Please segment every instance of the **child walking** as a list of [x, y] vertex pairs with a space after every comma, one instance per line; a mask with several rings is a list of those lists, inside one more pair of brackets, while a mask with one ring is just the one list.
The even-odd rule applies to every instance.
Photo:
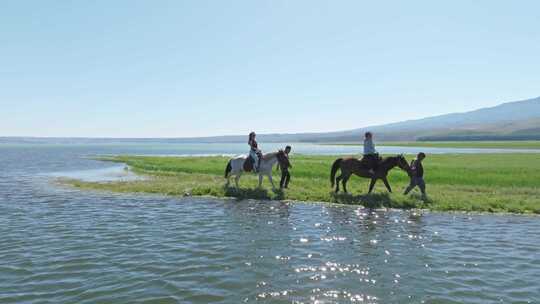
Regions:
[[410, 183], [406, 190], [405, 189], [404, 195], [406, 195], [413, 189], [417, 186], [419, 187], [423, 198], [426, 198], [426, 191], [425, 182], [423, 178], [424, 173], [424, 169], [422, 163], [426, 156], [424, 152], [419, 152], [416, 159], [411, 162], [411, 169], [412, 171]]

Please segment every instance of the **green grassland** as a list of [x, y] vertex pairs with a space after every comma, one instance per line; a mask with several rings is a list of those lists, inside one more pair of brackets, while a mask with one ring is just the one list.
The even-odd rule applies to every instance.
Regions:
[[[184, 195], [224, 197], [310, 201], [363, 205], [369, 207], [420, 208], [445, 211], [476, 211], [489, 212], [540, 213], [540, 154], [518, 154], [430, 155], [424, 162], [428, 199], [423, 201], [417, 190], [408, 196], [401, 195], [409, 180], [407, 174], [398, 169], [392, 170], [389, 177], [394, 193], [388, 194], [380, 180], [373, 194], [366, 194], [369, 180], [353, 176], [348, 184], [349, 194], [334, 194], [330, 186], [329, 173], [331, 164], [338, 156], [314, 156], [292, 155], [291, 160], [293, 167], [290, 188], [283, 191], [273, 191], [266, 177], [262, 189], [257, 189], [257, 177], [253, 174], [244, 175], [240, 181], [240, 189], [225, 187], [224, 170], [228, 159], [223, 157], [167, 157], [119, 156], [103, 160], [125, 163], [134, 171], [147, 176], [146, 180], [114, 182], [87, 182], [71, 180], [65, 182], [79, 188], [120, 192], [155, 193], [170, 195]], [[274, 183], [279, 184], [279, 172], [274, 172]]]
[[509, 149], [540, 149], [540, 141], [430, 141], [414, 141], [412, 142], [382, 142], [377, 145], [382, 146], [392, 146], [415, 147], [422, 147], [445, 148], [486, 148]]

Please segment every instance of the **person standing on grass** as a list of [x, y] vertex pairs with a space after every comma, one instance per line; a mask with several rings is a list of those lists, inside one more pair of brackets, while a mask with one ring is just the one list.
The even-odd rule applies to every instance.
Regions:
[[424, 173], [424, 169], [422, 163], [426, 156], [424, 152], [420, 152], [417, 156], [418, 157], [411, 162], [411, 174], [410, 179], [411, 177], [410, 183], [406, 190], [405, 189], [404, 195], [406, 195], [413, 189], [417, 186], [419, 187], [423, 198], [426, 198], [426, 191], [425, 182], [423, 178]]
[[286, 146], [284, 151], [286, 159], [285, 158], [286, 161], [282, 164], [280, 163], [278, 168], [280, 168], [282, 173], [280, 183], [280, 189], [286, 188], [287, 189], [290, 181], [290, 177], [289, 168], [292, 168], [292, 164], [291, 166], [289, 159], [289, 154], [291, 150], [291, 146]]

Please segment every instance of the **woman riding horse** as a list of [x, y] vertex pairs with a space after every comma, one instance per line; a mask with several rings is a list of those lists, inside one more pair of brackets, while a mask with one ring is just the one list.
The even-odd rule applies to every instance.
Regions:
[[249, 155], [252, 159], [253, 160], [253, 164], [254, 172], [258, 172], [259, 171], [260, 163], [262, 156], [262, 152], [259, 148], [258, 150], [258, 145], [256, 139], [256, 133], [252, 131], [249, 135], [248, 144], [250, 147]]
[[[258, 158], [261, 159], [259, 168], [258, 172], [259, 178], [259, 188], [262, 184], [263, 176], [267, 176], [272, 185], [272, 188], [275, 189], [272, 177], [272, 171], [273, 167], [277, 162], [282, 167], [288, 165], [288, 160], [286, 155], [283, 150], [279, 150], [278, 152], [268, 153], [263, 156]], [[229, 160], [225, 169], [225, 174], [224, 176], [227, 180], [227, 186], [229, 185], [229, 181], [231, 176], [235, 176], [235, 184], [237, 188], [239, 187], [238, 182], [242, 174], [246, 172], [244, 168], [244, 164], [249, 156], [244, 155], [240, 155]]]

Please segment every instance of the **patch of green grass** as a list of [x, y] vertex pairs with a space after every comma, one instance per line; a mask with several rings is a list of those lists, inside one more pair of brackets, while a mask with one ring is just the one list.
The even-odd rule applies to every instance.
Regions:
[[[422, 200], [416, 189], [411, 196], [401, 195], [410, 178], [398, 169], [393, 170], [388, 178], [395, 193], [387, 193], [382, 183], [378, 182], [374, 193], [370, 195], [366, 194], [370, 180], [353, 176], [348, 183], [349, 194], [334, 194], [330, 186], [329, 174], [330, 166], [337, 156], [315, 156], [293, 155], [291, 159], [293, 165], [290, 189], [282, 191], [272, 191], [266, 177], [262, 189], [257, 189], [257, 177], [252, 174], [244, 175], [240, 181], [240, 189], [225, 187], [224, 170], [228, 159], [224, 157], [168, 157], [122, 156], [107, 158], [103, 160], [126, 163], [136, 172], [150, 176], [147, 180], [102, 183], [71, 180], [66, 182], [78, 188], [126, 192], [157, 193], [171, 195], [185, 195], [245, 198], [328, 202], [346, 204], [358, 204], [371, 207], [414, 208], [425, 208], [435, 210], [503, 212], [526, 213], [540, 213], [540, 154], [519, 154], [429, 155], [424, 162], [429, 200]], [[279, 181], [279, 172], [274, 172], [276, 186]]]

